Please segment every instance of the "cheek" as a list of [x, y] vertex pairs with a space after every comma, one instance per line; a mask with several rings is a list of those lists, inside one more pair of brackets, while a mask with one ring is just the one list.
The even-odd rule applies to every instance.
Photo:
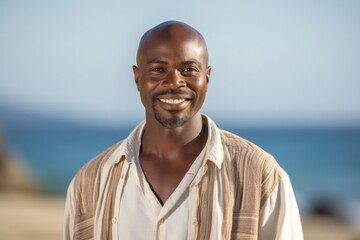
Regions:
[[155, 91], [159, 86], [161, 82], [158, 78], [157, 78], [146, 76], [142, 77], [141, 77], [139, 81], [139, 84], [138, 89], [139, 87], [141, 91], [150, 93]]
[[203, 101], [204, 102], [208, 88], [208, 82], [205, 77], [204, 79], [198, 87], [199, 87], [199, 98], [201, 98], [200, 100], [202, 105]]
[[142, 83], [141, 82], [138, 86], [138, 89], [142, 104], [144, 105], [144, 107], [150, 106], [151, 102], [152, 102], [151, 95], [151, 91], [148, 86]]
[[199, 94], [200, 94], [204, 95], [207, 91], [208, 87], [208, 83], [206, 79], [207, 78], [204, 78], [200, 79], [192, 84], [192, 88]]
[[193, 91], [195, 91], [197, 99], [196, 101], [196, 105], [197, 105], [199, 109], [203, 104], [206, 96], [208, 84], [207, 85], [207, 81], [198, 81], [196, 84], [192, 85], [192, 87]]

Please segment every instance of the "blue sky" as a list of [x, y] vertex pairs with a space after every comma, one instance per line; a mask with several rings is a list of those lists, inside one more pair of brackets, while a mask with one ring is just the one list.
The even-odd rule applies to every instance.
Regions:
[[198, 29], [204, 36], [208, 44], [212, 73], [209, 91], [203, 111], [218, 121], [243, 126], [360, 126], [360, 1], [354, 1], [199, 1], [125, 1], [4, 1], [0, 1], [0, 104], [45, 114], [50, 114], [74, 121], [107, 126], [114, 126], [143, 120], [144, 112], [133, 79], [131, 67], [135, 62], [135, 55], [139, 39], [145, 31], [159, 23], [170, 19], [183, 21]]

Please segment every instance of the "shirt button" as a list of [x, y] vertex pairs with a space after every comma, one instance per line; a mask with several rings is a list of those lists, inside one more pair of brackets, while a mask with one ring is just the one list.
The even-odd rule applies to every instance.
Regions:
[[194, 219], [192, 223], [193, 223], [194, 226], [197, 226], [198, 223], [196, 219]]
[[115, 217], [112, 218], [112, 223], [115, 224], [117, 223], [117, 218]]
[[164, 219], [162, 219], [164, 218], [160, 219], [159, 223], [162, 224], [164, 223]]

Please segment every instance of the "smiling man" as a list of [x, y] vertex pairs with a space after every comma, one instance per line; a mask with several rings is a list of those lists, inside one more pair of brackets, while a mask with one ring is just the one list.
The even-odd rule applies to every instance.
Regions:
[[205, 41], [201, 34], [193, 28], [181, 22], [170, 21], [162, 23], [146, 32], [140, 42], [137, 55], [137, 66], [133, 66], [135, 82], [145, 109], [145, 120], [124, 140], [114, 145], [83, 167], [70, 184], [67, 196], [65, 224], [65, 239], [165, 239], [219, 239], [303, 239], [300, 219], [296, 202], [288, 176], [271, 155], [248, 141], [218, 128], [210, 118], [201, 114], [201, 108], [204, 102], [210, 78], [211, 69], [208, 63], [208, 54]]

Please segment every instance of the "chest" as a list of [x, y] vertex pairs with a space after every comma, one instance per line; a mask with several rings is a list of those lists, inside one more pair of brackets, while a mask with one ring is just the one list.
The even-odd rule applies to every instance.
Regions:
[[180, 183], [191, 167], [196, 157], [191, 156], [187, 158], [178, 159], [173, 161], [166, 161], [146, 156], [140, 156], [140, 163], [146, 179], [149, 184], [151, 189], [158, 199], [162, 206], [180, 184]]
[[132, 165], [129, 170], [129, 174], [123, 189], [123, 193], [119, 202], [120, 206], [119, 210], [116, 214], [118, 215], [118, 239], [136, 239], [141, 240], [154, 239], [188, 239], [189, 203], [189, 193], [188, 186], [191, 181], [188, 175], [186, 178], [187, 181], [183, 182], [174, 192], [169, 200], [162, 206], [154, 195], [148, 184], [144, 178], [143, 174]]

